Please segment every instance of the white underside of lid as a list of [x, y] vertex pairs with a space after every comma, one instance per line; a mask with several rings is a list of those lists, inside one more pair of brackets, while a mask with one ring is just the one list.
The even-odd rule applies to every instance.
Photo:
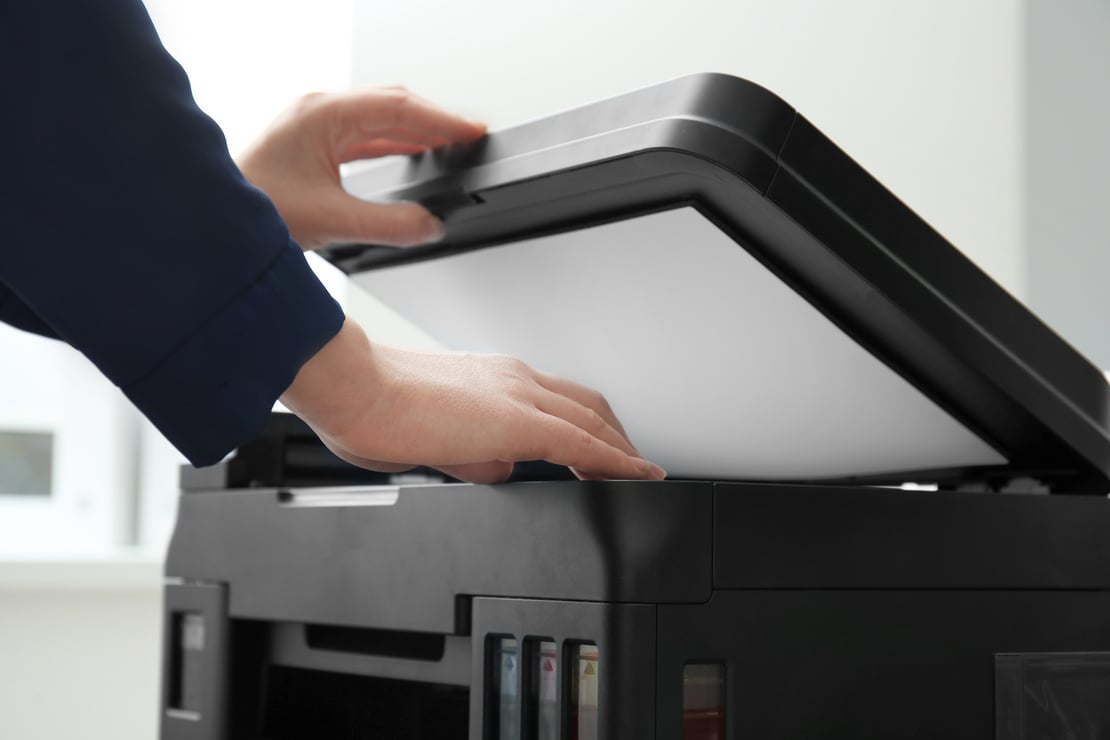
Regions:
[[661, 464], [672, 477], [784, 480], [844, 477], [1007, 463], [1004, 457], [863, 348], [694, 209], [687, 207], [553, 236], [537, 238], [436, 260], [366, 272], [353, 277], [355, 283], [449, 349], [512, 354], [543, 370], [562, 375], [603, 391], [644, 457]]

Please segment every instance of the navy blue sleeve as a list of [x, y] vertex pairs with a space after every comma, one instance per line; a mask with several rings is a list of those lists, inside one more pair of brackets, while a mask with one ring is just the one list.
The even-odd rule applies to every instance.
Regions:
[[45, 337], [57, 339], [56, 333], [36, 314], [25, 304], [18, 300], [6, 286], [0, 284], [0, 321], [27, 332], [38, 334]]
[[162, 46], [140, 0], [10, 0], [0, 6], [0, 43], [4, 72], [4, 198], [0, 253], [0, 317], [15, 325], [64, 340], [86, 354], [195, 465], [211, 464], [254, 433], [302, 365], [337, 333], [344, 316], [311, 271], [270, 200], [244, 180], [229, 155], [221, 131], [195, 106], [186, 76]]

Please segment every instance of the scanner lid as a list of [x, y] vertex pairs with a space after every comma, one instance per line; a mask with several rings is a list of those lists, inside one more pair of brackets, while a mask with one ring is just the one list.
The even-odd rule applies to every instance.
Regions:
[[[367, 200], [418, 200], [445, 219], [448, 237], [440, 244], [403, 249], [366, 245], [333, 245], [322, 253], [376, 300], [446, 348], [504, 353], [602, 390], [643, 454], [681, 478], [793, 481], [935, 482], [948, 487], [1067, 491], [1105, 494], [1110, 488], [1110, 396], [1104, 376], [783, 101], [755, 84], [723, 74], [685, 77], [499, 132], [478, 142], [382, 163], [344, 177], [347, 191]], [[374, 337], [374, 318], [363, 322]]]

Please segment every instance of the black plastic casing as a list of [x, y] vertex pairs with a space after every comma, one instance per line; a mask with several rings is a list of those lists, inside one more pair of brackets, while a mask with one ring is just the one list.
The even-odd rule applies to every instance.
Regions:
[[[728, 738], [829, 736], [965, 739], [991, 737], [997, 702], [1020, 718], [1031, 697], [1013, 676], [1013, 662], [1033, 653], [1094, 655], [1110, 648], [1110, 501], [1092, 497], [909, 492], [868, 488], [693, 482], [563, 482], [400, 487], [393, 505], [357, 505], [358, 500], [383, 488], [349, 489], [347, 505], [311, 506], [312, 490], [191, 491], [184, 495], [167, 563], [167, 624], [184, 612], [206, 615], [211, 648], [205, 656], [205, 702], [196, 718], [166, 707], [163, 740], [324, 737], [282, 724], [293, 719], [321, 731], [356, 732], [340, 721], [352, 711], [326, 683], [338, 676], [388, 680], [359, 690], [372, 697], [400, 686], [454, 695], [459, 718], [441, 737], [491, 740], [491, 639], [552, 640], [558, 644], [560, 702], [569, 688], [568, 649], [581, 641], [598, 645], [600, 737], [615, 740], [682, 737], [684, 666], [690, 662], [725, 665]], [[276, 689], [275, 671], [301, 672], [301, 714], [288, 707], [291, 696]], [[1102, 698], [1054, 717], [1054, 722], [1097, 722]], [[407, 710], [378, 708], [405, 728], [400, 737], [426, 738]], [[1110, 663], [1101, 662], [1082, 675], [1110, 683]], [[527, 701], [522, 699], [514, 716], [527, 728]], [[173, 636], [167, 642], [166, 671], [175, 666]], [[1012, 722], [1010, 738], [1022, 738], [1023, 724]], [[517, 695], [527, 696], [524, 674]]]

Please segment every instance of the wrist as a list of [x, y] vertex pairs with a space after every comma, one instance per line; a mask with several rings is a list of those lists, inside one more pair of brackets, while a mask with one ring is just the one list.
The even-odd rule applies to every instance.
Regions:
[[321, 436], [333, 440], [347, 438], [355, 428], [364, 438], [376, 428], [369, 421], [377, 416], [375, 408], [384, 396], [382, 374], [374, 360], [373, 346], [359, 325], [348, 318], [344, 322], [339, 332], [315, 355], [304, 364], [291, 384], [281, 396], [281, 402], [304, 420]]

